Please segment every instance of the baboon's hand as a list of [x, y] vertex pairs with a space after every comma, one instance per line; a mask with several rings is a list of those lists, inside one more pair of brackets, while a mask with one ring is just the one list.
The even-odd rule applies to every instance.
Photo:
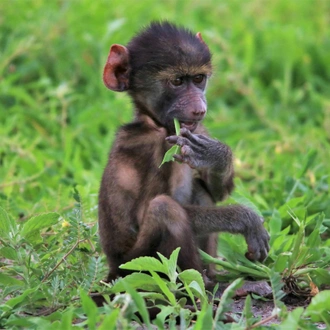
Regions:
[[215, 170], [224, 170], [227, 166], [231, 164], [232, 158], [232, 152], [228, 146], [214, 139], [212, 139], [204, 135], [191, 133], [188, 129], [182, 128], [180, 131], [180, 136], [171, 136], [165, 139], [170, 143], [179, 145], [181, 148], [181, 154], [173, 156], [177, 161], [188, 164], [192, 168], [200, 169], [205, 168], [211, 168]]
[[253, 212], [249, 216], [249, 220], [247, 223], [248, 227], [246, 228], [245, 237], [248, 247], [248, 251], [245, 256], [252, 261], [261, 261], [265, 260], [268, 254], [269, 250], [269, 238], [270, 238], [268, 233], [265, 229], [263, 225], [263, 218], [262, 218]]

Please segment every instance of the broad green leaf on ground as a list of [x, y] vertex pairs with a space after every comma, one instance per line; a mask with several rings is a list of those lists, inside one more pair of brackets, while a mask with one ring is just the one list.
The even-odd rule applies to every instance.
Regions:
[[326, 290], [319, 293], [314, 297], [313, 297], [311, 302], [309, 306], [307, 307], [306, 311], [306, 315], [310, 316], [313, 322], [325, 322], [329, 328], [330, 326], [330, 290]]
[[160, 329], [168, 329], [167, 325], [166, 327], [165, 324], [165, 319], [169, 317], [167, 316], [174, 315], [175, 315], [176, 311], [176, 307], [174, 306], [161, 306], [161, 310], [160, 311], [157, 315], [155, 320], [152, 322]]
[[182, 282], [190, 287], [191, 290], [192, 288], [194, 292], [197, 297], [201, 299], [205, 299], [206, 297], [205, 287], [203, 279], [201, 274], [197, 271], [193, 269], [187, 269], [180, 273], [179, 274], [179, 278]]
[[[315, 269], [311, 269], [309, 273], [312, 278], [314, 283], [318, 286], [321, 286], [322, 284], [326, 285], [330, 283], [330, 273], [329, 269], [317, 268]], [[327, 265], [326, 268], [329, 264], [329, 262], [327, 262]]]
[[168, 271], [166, 267], [157, 259], [152, 257], [140, 257], [135, 259], [134, 259], [120, 266], [121, 269], [125, 269], [139, 271], [154, 271], [163, 273], [167, 275]]
[[46, 213], [35, 216], [32, 217], [25, 222], [22, 227], [20, 233], [21, 236], [32, 243], [34, 243], [39, 240], [40, 234], [39, 234], [41, 230], [50, 227], [58, 222], [59, 218], [59, 214], [54, 212], [49, 212], [51, 213]]
[[299, 327], [299, 323], [302, 319], [302, 315], [304, 311], [303, 307], [297, 307], [297, 308], [292, 311], [292, 312], [287, 314], [287, 316], [283, 321], [281, 324], [281, 329], [301, 329], [301, 327]]
[[120, 278], [111, 288], [111, 292], [116, 293], [125, 291], [126, 284], [135, 289], [139, 288], [143, 290], [149, 291], [153, 291], [157, 290], [158, 286], [154, 280], [150, 275], [142, 273], [135, 272], [124, 277], [125, 278]]
[[169, 301], [173, 306], [176, 305], [176, 300], [175, 296], [170, 290], [167, 285], [167, 284], [164, 279], [163, 279], [155, 272], [154, 271], [150, 271], [153, 278]]

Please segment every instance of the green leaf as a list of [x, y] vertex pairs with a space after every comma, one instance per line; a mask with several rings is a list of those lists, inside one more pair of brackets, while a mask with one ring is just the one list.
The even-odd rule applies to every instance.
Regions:
[[205, 302], [206, 298], [205, 289], [199, 285], [200, 284], [195, 281], [192, 281], [189, 285], [190, 289], [195, 293], [195, 296], [199, 297], [202, 301], [204, 300]]
[[16, 227], [16, 223], [9, 217], [7, 213], [4, 209], [0, 207], [0, 238], [10, 238], [10, 232]]
[[313, 282], [318, 286], [325, 284], [325, 285], [330, 283], [330, 271], [326, 269], [318, 268], [314, 269], [312, 269], [309, 273], [309, 275], [313, 278]]
[[216, 312], [214, 319], [214, 326], [218, 320], [221, 320], [221, 318], [224, 314], [224, 313], [230, 309], [232, 296], [233, 297], [234, 296], [237, 289], [241, 286], [243, 282], [243, 278], [238, 278], [227, 287], [221, 297], [221, 299]]
[[169, 259], [168, 259], [160, 253], [158, 251], [157, 254], [160, 260], [164, 267], [164, 268], [168, 269], [169, 263]]
[[89, 295], [82, 289], [80, 291], [80, 295], [82, 306], [83, 309], [87, 316], [87, 320], [88, 328], [92, 330], [97, 328], [96, 327], [98, 319], [98, 309], [96, 305]]
[[292, 311], [293, 312], [288, 313], [286, 318], [281, 322], [281, 329], [302, 329], [299, 325], [300, 320], [302, 319], [302, 315], [304, 311], [303, 307], [297, 307], [297, 308]]
[[234, 271], [238, 273], [242, 273], [251, 275], [252, 276], [264, 279], [264, 278], [268, 278], [268, 276], [267, 267], [263, 265], [259, 265], [250, 261], [246, 259], [246, 264], [249, 264], [250, 266], [243, 265], [236, 263], [232, 263], [216, 258], [212, 257], [200, 249], [199, 252], [203, 261], [204, 262], [209, 263], [213, 263], [221, 266], [226, 269], [230, 271]]
[[17, 260], [18, 256], [17, 257], [17, 252], [13, 247], [9, 246], [6, 246], [0, 249], [0, 256], [2, 256], [7, 259], [13, 260]]
[[286, 216], [287, 216], [289, 210], [295, 209], [296, 207], [300, 205], [304, 205], [304, 202], [306, 198], [306, 196], [300, 196], [302, 197], [297, 197], [288, 199], [286, 203], [279, 208], [278, 211], [279, 212], [281, 217], [283, 218]]
[[54, 212], [49, 212], [51, 213], [46, 213], [42, 214], [32, 217], [25, 222], [20, 232], [20, 235], [32, 243], [36, 242], [36, 234], [39, 238], [39, 234], [40, 230], [47, 228], [57, 223], [59, 218], [59, 214]]
[[[187, 329], [189, 328], [189, 324], [191, 319], [191, 312], [189, 309], [181, 308], [180, 311], [180, 329]], [[185, 303], [181, 298], [179, 304], [180, 302], [180, 306], [184, 307], [186, 305], [186, 301]], [[173, 329], [178, 329], [178, 327], [177, 327]]]
[[102, 323], [98, 328], [98, 330], [115, 330], [117, 327], [117, 322], [116, 322], [120, 312], [120, 309], [118, 308], [116, 309], [114, 309], [111, 313], [106, 315]]
[[203, 330], [210, 329], [214, 329], [217, 328], [213, 326], [213, 306], [210, 304], [204, 304], [199, 314], [193, 329], [196, 330]]
[[[145, 299], [150, 299], [156, 301], [156, 300], [161, 301], [167, 302], [167, 300], [163, 293], [151, 292], [139, 292], [140, 295]], [[160, 291], [159, 288], [159, 287], [157, 284], [157, 289], [153, 290], [156, 291]], [[137, 288], [140, 289], [142, 288]]]
[[255, 318], [254, 318], [252, 310], [251, 299], [251, 295], [247, 295], [245, 302], [244, 308], [242, 316], [240, 320], [240, 324], [241, 324], [245, 321], [246, 322], [245, 327], [250, 329], [253, 324]]
[[72, 324], [74, 315], [73, 317], [74, 310], [73, 306], [70, 306], [68, 309], [63, 312], [64, 313], [59, 315], [61, 315], [61, 324], [59, 328], [62, 330], [68, 330], [73, 328]]
[[176, 300], [175, 296], [169, 289], [165, 280], [160, 277], [156, 272], [152, 271], [150, 271], [152, 275], [153, 278], [160, 288], [161, 290], [168, 299], [169, 301], [173, 306], [176, 305]]
[[330, 290], [326, 290], [319, 293], [314, 297], [309, 305], [306, 310], [306, 314], [310, 316], [313, 322], [325, 322], [329, 328], [330, 326]]
[[321, 244], [320, 230], [322, 223], [324, 219], [324, 214], [317, 214], [316, 216], [312, 217], [311, 223], [312, 221], [313, 225], [313, 228], [314, 226], [312, 233], [307, 237], [306, 244], [309, 248], [318, 248]]
[[19, 286], [23, 286], [24, 284], [24, 282], [15, 278], [2, 273], [0, 273], [0, 283], [6, 286], [15, 286], [15, 285]]
[[275, 271], [280, 273], [284, 271], [284, 270], [288, 268], [288, 261], [290, 257], [287, 253], [283, 253], [279, 254], [277, 258], [276, 258], [274, 263], [273, 268]]
[[[161, 310], [160, 311], [157, 315], [155, 320], [153, 322], [158, 328], [159, 329], [165, 329], [164, 325], [165, 323], [166, 318], [170, 315], [176, 315], [176, 307], [172, 306], [161, 306]], [[168, 329], [168, 327], [165, 328]]]
[[303, 258], [308, 252], [309, 251], [305, 249], [305, 253], [301, 252], [303, 251], [305, 235], [305, 222], [300, 220], [293, 214], [292, 213], [292, 217], [298, 225], [299, 227], [298, 233], [295, 236], [294, 244], [292, 248], [292, 252], [291, 256], [288, 261], [288, 272], [290, 275], [294, 268], [299, 266], [298, 263], [299, 259], [297, 258]]
[[281, 308], [284, 304], [281, 300], [285, 295], [285, 294], [282, 290], [283, 284], [281, 275], [273, 270], [272, 268], [270, 271], [269, 269], [269, 278], [271, 285], [273, 293], [273, 296], [274, 306], [278, 308]]
[[168, 274], [171, 282], [175, 282], [177, 278], [178, 274], [176, 270], [177, 268], [177, 264], [178, 256], [180, 251], [180, 247], [178, 247], [171, 253], [168, 264]]
[[80, 194], [76, 186], [72, 189], [74, 190], [73, 195], [73, 196], [77, 203], [78, 201], [79, 205], [81, 203], [81, 199]]
[[206, 295], [204, 282], [201, 274], [197, 270], [191, 269], [187, 269], [182, 272], [178, 275], [179, 279], [186, 285], [187, 285], [192, 289], [193, 289], [196, 295], [197, 292], [197, 296], [203, 301], [207, 300], [207, 295]]
[[4, 310], [9, 310], [14, 307], [21, 303], [30, 295], [38, 289], [37, 285], [36, 287], [27, 289], [20, 295], [10, 299], [9, 300], [5, 302], [5, 304], [0, 307]]
[[276, 209], [273, 213], [273, 214], [268, 223], [271, 237], [280, 233], [282, 226], [282, 220], [278, 211]]
[[124, 269], [139, 271], [154, 271], [163, 273], [167, 275], [168, 273], [167, 268], [157, 259], [153, 257], [140, 257], [135, 259], [134, 259], [120, 266], [119, 268]]
[[148, 291], [156, 291], [158, 287], [158, 286], [154, 280], [150, 275], [142, 273], [136, 273], [138, 272], [127, 275], [123, 278], [120, 278], [111, 288], [111, 292], [116, 293], [125, 291], [125, 288], [126, 284], [133, 288], [137, 288]]
[[[162, 162], [159, 166], [159, 168], [165, 163], [167, 162], [174, 161], [173, 155], [174, 157], [174, 155], [179, 153], [180, 147], [177, 145], [173, 145], [165, 154], [163, 158]], [[177, 137], [180, 133], [180, 126], [179, 121], [175, 118], [174, 117], [174, 122], [175, 130]]]
[[124, 282], [125, 288], [125, 289], [131, 296], [141, 316], [143, 321], [149, 330], [150, 329], [151, 329], [149, 314], [147, 310], [146, 304], [144, 299], [126, 282], [125, 284]]
[[306, 157], [305, 162], [300, 172], [297, 177], [298, 177], [298, 179], [302, 177], [307, 171], [311, 167], [315, 160], [317, 155], [317, 150], [313, 149], [309, 151]]
[[174, 160], [173, 156], [179, 152], [180, 148], [179, 146], [175, 145], [171, 147], [165, 154], [161, 164], [160, 164], [159, 168], [165, 163], [167, 162], [174, 161]]
[[[59, 324], [60, 325], [58, 321], [53, 323], [46, 319], [34, 317], [32, 317], [28, 320], [35, 326], [32, 328], [36, 329], [53, 330], [54, 328], [58, 328]], [[31, 326], [29, 327], [31, 328]]]
[[174, 122], [175, 130], [176, 135], [179, 136], [180, 132], [180, 124], [178, 120], [179, 119], [174, 118]]

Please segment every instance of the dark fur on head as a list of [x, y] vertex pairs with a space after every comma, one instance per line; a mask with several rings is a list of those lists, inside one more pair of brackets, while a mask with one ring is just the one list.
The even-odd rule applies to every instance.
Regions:
[[[166, 21], [164, 22], [153, 22], [140, 33], [131, 40], [127, 47], [130, 55], [131, 77], [134, 77], [136, 73], [141, 74], [148, 73], [155, 73], [168, 70], [172, 67], [178, 72], [183, 75], [188, 75], [193, 68], [199, 68], [204, 67], [211, 73], [211, 55], [207, 45], [203, 41], [190, 31], [184, 28], [176, 26]], [[134, 78], [132, 87], [134, 88]]]

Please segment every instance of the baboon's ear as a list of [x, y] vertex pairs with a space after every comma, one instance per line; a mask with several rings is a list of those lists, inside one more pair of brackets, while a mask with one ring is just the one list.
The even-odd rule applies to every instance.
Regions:
[[199, 31], [196, 35], [196, 36], [200, 41], [206, 45], [205, 41], [204, 41], [200, 32]]
[[114, 91], [125, 91], [129, 89], [129, 56], [128, 49], [124, 46], [117, 44], [111, 46], [107, 61], [103, 73], [103, 80], [105, 85], [110, 89]]

